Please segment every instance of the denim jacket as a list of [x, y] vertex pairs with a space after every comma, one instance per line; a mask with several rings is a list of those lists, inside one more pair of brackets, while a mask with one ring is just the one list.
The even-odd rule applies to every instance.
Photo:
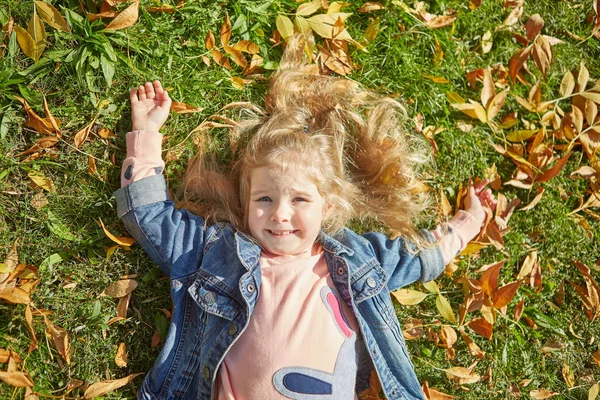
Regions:
[[[249, 237], [225, 222], [207, 226], [203, 219], [184, 210], [176, 209], [169, 198], [165, 181], [161, 174], [136, 181], [116, 192], [117, 212], [129, 231], [151, 258], [170, 278], [171, 293], [174, 309], [168, 333], [162, 350], [138, 392], [139, 399], [212, 399], [214, 395], [217, 373], [229, 349], [247, 327], [261, 289], [260, 247]], [[331, 236], [321, 233], [320, 240], [331, 277], [342, 299], [354, 313], [359, 324], [362, 341], [359, 346], [356, 394], [368, 388], [370, 371], [375, 368], [387, 399], [425, 399], [408, 355], [403, 335], [388, 293], [418, 280], [426, 281], [436, 278], [445, 268], [439, 248], [435, 247], [418, 252], [410, 251], [402, 238], [391, 239], [380, 233], [357, 234], [349, 229], [342, 229]]]

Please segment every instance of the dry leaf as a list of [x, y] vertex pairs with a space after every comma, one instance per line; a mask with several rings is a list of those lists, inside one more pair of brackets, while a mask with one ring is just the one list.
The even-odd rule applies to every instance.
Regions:
[[48, 204], [48, 201], [45, 196], [43, 192], [44, 191], [38, 191], [33, 197], [31, 201], [31, 205], [36, 209], [40, 209], [44, 207]]
[[493, 303], [495, 308], [499, 309], [508, 305], [512, 300], [518, 289], [521, 285], [522, 281], [516, 281], [518, 282], [513, 282], [501, 287], [494, 293], [493, 298]]
[[119, 298], [125, 296], [133, 291], [138, 286], [138, 282], [132, 279], [123, 279], [125, 280], [120, 280], [111, 285], [104, 290], [101, 294], [115, 298]]
[[83, 399], [90, 399], [101, 396], [105, 394], [113, 391], [127, 384], [131, 381], [138, 376], [143, 375], [143, 373], [136, 373], [120, 379], [112, 380], [108, 380], [94, 383], [84, 392]]
[[225, 45], [224, 44], [224, 48], [225, 52], [231, 55], [234, 62], [239, 66], [244, 69], [247, 67], [247, 61], [244, 57], [242, 53], [240, 51], [236, 50], [232, 47]]
[[218, 49], [214, 48], [210, 51], [211, 56], [216, 63], [220, 65], [229, 70], [231, 69], [231, 66], [228, 60]]
[[595, 400], [598, 396], [600, 393], [600, 384], [596, 383], [590, 387], [588, 394], [588, 400]]
[[27, 373], [15, 371], [12, 372], [0, 371], [0, 379], [9, 385], [16, 387], [33, 387], [34, 384], [31, 378]]
[[491, 49], [493, 45], [492, 34], [493, 33], [489, 30], [487, 31], [486, 31], [482, 37], [481, 41], [482, 51], [486, 55]]
[[132, 294], [131, 292], [126, 295], [122, 297], [120, 297], [119, 302], [117, 308], [117, 317], [119, 318], [126, 319], [127, 315], [127, 312], [130, 301]]
[[105, 30], [120, 30], [132, 26], [137, 22], [138, 18], [140, 2], [137, 0], [124, 10], [111, 21], [108, 26], [106, 26]]
[[105, 232], [106, 236], [114, 242], [122, 246], [128, 247], [134, 244], [136, 242], [133, 238], [117, 236], [112, 235], [108, 230], [101, 219], [99, 219], [99, 220], [104, 232]]
[[32, 181], [34, 183], [41, 188], [42, 188], [49, 192], [54, 192], [54, 185], [52, 179], [46, 177], [43, 172], [39, 171], [31, 170], [33, 171], [28, 172], [28, 176]]
[[51, 336], [57, 350], [61, 356], [69, 366], [70, 363], [70, 349], [68, 336], [67, 331], [55, 325], [48, 319], [44, 318], [47, 328], [46, 333]]
[[276, 19], [276, 23], [277, 29], [283, 39], [287, 41], [290, 37], [294, 35], [294, 29], [293, 24], [289, 18], [283, 15], [278, 15]]
[[544, 25], [544, 21], [539, 14], [533, 14], [525, 24], [525, 28], [528, 40], [533, 40], [540, 32]]
[[416, 290], [410, 289], [401, 289], [391, 293], [398, 301], [401, 305], [414, 305], [418, 304], [424, 300], [428, 295], [425, 293]]
[[74, 140], [74, 144], [76, 148], [79, 148], [87, 138], [94, 124], [96, 119], [95, 118], [91, 121], [92, 122], [82, 129], [75, 135]]
[[250, 54], [258, 54], [260, 53], [260, 49], [258, 45], [248, 40], [241, 40], [236, 43], [233, 47], [233, 49]]
[[207, 50], [210, 50], [214, 48], [215, 44], [215, 38], [213, 34], [210, 30], [208, 30], [205, 39], [205, 46]]
[[310, 2], [302, 4], [298, 7], [296, 11], [296, 15], [303, 16], [308, 16], [313, 14], [318, 11], [321, 7], [322, 5], [320, 0], [313, 0]]
[[475, 372], [473, 372], [466, 368], [462, 367], [454, 367], [444, 370], [445, 374], [449, 380], [455, 381], [459, 384], [470, 384], [478, 382], [481, 378], [480, 375]]
[[519, 20], [523, 12], [523, 5], [521, 4], [514, 8], [506, 19], [503, 24], [506, 26], [510, 26], [516, 24]]
[[30, 305], [28, 303], [25, 310], [25, 314], [27, 325], [27, 327], [31, 336], [31, 343], [28, 352], [29, 353], [38, 348], [38, 343], [35, 334], [33, 326], [33, 318]]
[[466, 325], [470, 328], [476, 333], [482, 336], [488, 338], [486, 339], [491, 340], [492, 335], [493, 331], [493, 325], [484, 318], [477, 318], [468, 322]]
[[14, 304], [30, 304], [31, 300], [29, 293], [18, 287], [8, 287], [0, 290], [0, 298]]
[[536, 206], [540, 201], [542, 197], [544, 192], [544, 188], [540, 185], [538, 188], [538, 193], [534, 199], [527, 205], [520, 209], [519, 210], [521, 211], [525, 211], [530, 210]]
[[452, 348], [454, 344], [457, 340], [457, 336], [456, 332], [452, 327], [445, 325], [444, 325], [441, 330], [439, 335], [440, 341], [443, 343], [439, 346], [446, 348]]
[[436, 299], [436, 306], [441, 315], [446, 319], [451, 322], [455, 323], [456, 319], [451, 306], [447, 299], [447, 298], [440, 294], [439, 294]]
[[183, 102], [172, 102], [170, 109], [170, 111], [171, 111], [182, 114], [189, 113], [195, 113], [200, 112], [204, 110], [204, 108], [199, 107], [195, 107]]
[[127, 360], [126, 347], [124, 342], [121, 342], [118, 348], [115, 358], [115, 362], [117, 366], [122, 367], [126, 367], [127, 365]]
[[231, 30], [232, 28], [228, 13], [226, 13], [226, 17], [224, 22], [222, 25], [220, 32], [220, 41], [223, 46], [227, 46], [229, 42], [231, 35]]
[[363, 13], [364, 13], [381, 10], [385, 9], [385, 6], [380, 3], [376, 2], [366, 2], [356, 11]]
[[539, 400], [547, 399], [553, 397], [557, 395], [559, 395], [559, 393], [550, 391], [545, 389], [537, 389], [539, 390], [534, 390], [530, 391], [529, 395], [534, 399]]

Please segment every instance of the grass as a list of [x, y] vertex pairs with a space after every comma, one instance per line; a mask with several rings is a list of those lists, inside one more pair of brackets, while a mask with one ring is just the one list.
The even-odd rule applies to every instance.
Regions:
[[[71, 377], [91, 383], [149, 370], [161, 347], [150, 347], [154, 330], [164, 330], [164, 309], [170, 309], [169, 284], [140, 248], [119, 249], [107, 259], [106, 250], [111, 244], [97, 222], [101, 218], [113, 233], [126, 234], [116, 217], [112, 194], [119, 186], [120, 164], [124, 156], [124, 134], [130, 129], [129, 89], [147, 80], [160, 79], [173, 98], [205, 109], [199, 114], [173, 114], [164, 129], [166, 148], [179, 157], [169, 162], [166, 175], [174, 189], [194, 149], [187, 133], [225, 104], [235, 101], [263, 102], [267, 82], [260, 78], [240, 90], [233, 87], [228, 79], [241, 73], [202, 63], [206, 30], [218, 32], [227, 12], [235, 26], [232, 40], [249, 39], [259, 44], [267, 67], [264, 79], [277, 64], [282, 50], [269, 41], [277, 13], [293, 13], [297, 5], [293, 0], [266, 2], [243, 0], [225, 2], [189, 0], [173, 14], [140, 12], [138, 24], [119, 33], [102, 33], [120, 56], [111, 87], [107, 86], [101, 69], [90, 68], [88, 77], [65, 57], [67, 53], [84, 45], [87, 39], [48, 28], [48, 44], [42, 59], [35, 65], [13, 43], [0, 60], [0, 72], [7, 71], [23, 83], [0, 83], [0, 119], [7, 125], [0, 142], [0, 260], [17, 240], [19, 261], [40, 267], [40, 282], [32, 294], [36, 308], [53, 311], [49, 318], [68, 333], [71, 344], [71, 365], [66, 365], [45, 336], [42, 318], [33, 317], [39, 346], [23, 363], [41, 396], [62, 395]], [[500, 275], [501, 285], [513, 281], [529, 251], [537, 250], [541, 263], [543, 284], [539, 293], [524, 284], [508, 307], [507, 318], [498, 318], [491, 341], [466, 330], [486, 354], [474, 369], [485, 378], [473, 384], [460, 386], [448, 380], [442, 370], [455, 366], [469, 366], [475, 361], [461, 339], [457, 340], [455, 360], [447, 360], [445, 350], [425, 338], [406, 342], [419, 378], [439, 390], [463, 399], [510, 399], [511, 384], [527, 399], [531, 390], [542, 388], [558, 393], [556, 399], [586, 399], [591, 386], [600, 380], [600, 368], [592, 359], [600, 329], [584, 315], [581, 299], [567, 282], [584, 283], [572, 260], [592, 266], [592, 275], [598, 280], [600, 223], [591, 215], [579, 212], [587, 227], [571, 213], [588, 194], [589, 181], [570, 174], [590, 161], [577, 147], [562, 173], [541, 186], [545, 189], [541, 202], [530, 211], [516, 211], [510, 219], [503, 252], [489, 246], [475, 256], [460, 257], [454, 277], [442, 276], [437, 281], [456, 314], [464, 297], [458, 277], [480, 278], [476, 268], [508, 257]], [[466, 79], [466, 71], [507, 63], [520, 47], [507, 29], [497, 29], [509, 13], [499, 0], [485, 1], [472, 12], [467, 1], [439, 0], [428, 3], [428, 12], [440, 15], [452, 9], [459, 15], [453, 26], [432, 30], [388, 0], [384, 12], [356, 13], [362, 2], [351, 1], [347, 30], [358, 40], [373, 18], [381, 18], [380, 31], [366, 51], [351, 50], [356, 69], [349, 77], [381, 92], [405, 98], [411, 118], [420, 112], [426, 125], [446, 128], [434, 138], [439, 149], [428, 183], [454, 201], [459, 184], [482, 176], [494, 164], [504, 182], [509, 181], [516, 166], [489, 146], [502, 136], [451, 108], [445, 94], [450, 90], [477, 101], [482, 86], [473, 91]], [[562, 2], [547, 0], [526, 3], [519, 27], [536, 12], [546, 21], [542, 32], [565, 42], [554, 47], [554, 61], [542, 86], [544, 99], [556, 98], [561, 79], [567, 70], [576, 71], [583, 60], [593, 82], [600, 77], [600, 39], [592, 38], [580, 42], [572, 36], [589, 37], [592, 27], [584, 22], [593, 9], [591, 0]], [[39, 134], [25, 126], [26, 114], [13, 96], [22, 94], [41, 116], [43, 93], [54, 116], [61, 118], [64, 136], [54, 153], [26, 163], [17, 155], [37, 141]], [[25, 358], [30, 342], [23, 306], [0, 302], [0, 348], [14, 350]], [[140, 274], [126, 321], [107, 326], [108, 320], [116, 314], [117, 301], [98, 294], [125, 274]], [[457, 326], [441, 318], [432, 295], [421, 304], [408, 307], [396, 303], [399, 319], [418, 318], [438, 334], [442, 324]], [[19, 26], [26, 26], [33, 12], [33, 1], [4, 0], [0, 20], [4, 24], [10, 15]], [[42, 190], [33, 186], [27, 174], [36, 169], [52, 179], [56, 190], [44, 193], [49, 205], [37, 209], [33, 197]], [[500, 191], [509, 199], [517, 197], [526, 205], [536, 196], [538, 183], [530, 191], [503, 185]], [[98, 114], [91, 137], [80, 149], [74, 149], [72, 137]], [[499, 117], [516, 110], [524, 120], [538, 121], [509, 95]], [[538, 324], [536, 329], [512, 318], [515, 305], [524, 298], [525, 314]], [[120, 341], [126, 344], [130, 360], [126, 368], [117, 367], [113, 359]], [[133, 398], [139, 380], [105, 396], [109, 399]], [[0, 399], [23, 398], [24, 391], [0, 382]], [[481, 52], [481, 36], [487, 31], [493, 32], [493, 46], [489, 54]], [[78, 0], [53, 1], [59, 5], [81, 15]], [[565, 302], [557, 308], [554, 297], [562, 281], [566, 287]], [[95, 135], [99, 128], [111, 129], [118, 137], [104, 141]], [[527, 97], [528, 86], [510, 83], [510, 93]], [[553, 340], [563, 345], [559, 351], [544, 353], [542, 347]], [[473, 130], [464, 133], [455, 126], [460, 119], [473, 124]], [[99, 174], [88, 173], [88, 157], [95, 157]], [[530, 60], [528, 81], [542, 76]], [[447, 78], [448, 84], [435, 83], [425, 75]], [[571, 370], [575, 379], [568, 385], [562, 370]], [[436, 45], [443, 51], [443, 58], [435, 61]], [[157, 2], [142, 0], [142, 9]], [[565, 101], [559, 105], [567, 112], [571, 104]], [[531, 380], [527, 386], [518, 386], [525, 379]], [[425, 291], [418, 283], [412, 289]], [[480, 315], [471, 312], [466, 319]]]

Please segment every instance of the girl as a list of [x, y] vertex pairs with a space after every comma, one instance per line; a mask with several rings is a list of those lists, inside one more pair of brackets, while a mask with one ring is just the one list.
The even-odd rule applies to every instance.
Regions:
[[[394, 100], [375, 96], [350, 80], [321, 75], [302, 60], [304, 42], [296, 37], [288, 44], [279, 69], [270, 80], [266, 114], [253, 105], [246, 108], [255, 118], [242, 120], [231, 135], [234, 152], [230, 168], [207, 167], [203, 148], [188, 169], [183, 192], [189, 206], [193, 201], [198, 216], [177, 207], [170, 201], [162, 171], [160, 128], [167, 119], [171, 100], [158, 81], [131, 90], [132, 130], [127, 136], [127, 157], [123, 164], [122, 187], [116, 194], [118, 214], [134, 238], [170, 278], [174, 313], [164, 347], [138, 392], [139, 399], [329, 399], [352, 400], [368, 388], [371, 372], [375, 370], [387, 399], [425, 399], [407, 352], [389, 293], [418, 280], [425, 282], [437, 277], [449, 261], [478, 233], [486, 215], [485, 206], [495, 207], [495, 200], [484, 184], [469, 188], [464, 210], [431, 233], [414, 229], [416, 216], [426, 207], [426, 195], [417, 178], [416, 164], [425, 158], [417, 140], [402, 129], [402, 107]], [[380, 233], [358, 234], [343, 227], [350, 217], [375, 216], [401, 235], [391, 239]]]

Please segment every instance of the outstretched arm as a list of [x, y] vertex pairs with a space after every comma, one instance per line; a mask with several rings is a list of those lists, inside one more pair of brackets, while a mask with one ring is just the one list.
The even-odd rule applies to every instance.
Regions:
[[127, 149], [127, 156], [123, 163], [121, 177], [121, 186], [123, 187], [143, 178], [162, 173], [164, 168], [164, 163], [161, 157], [162, 136], [158, 131], [167, 120], [172, 100], [162, 87], [160, 82], [157, 80], [152, 83], [148, 82], [131, 90], [130, 97], [132, 112], [132, 131], [126, 135]]

